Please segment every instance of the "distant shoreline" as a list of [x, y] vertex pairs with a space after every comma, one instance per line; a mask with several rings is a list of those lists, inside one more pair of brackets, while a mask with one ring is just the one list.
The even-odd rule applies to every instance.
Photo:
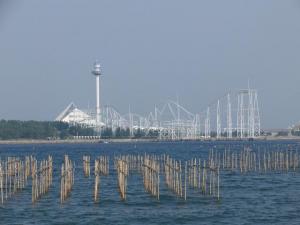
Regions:
[[[58, 140], [54, 140], [32, 139], [28, 139], [6, 140], [0, 140], [0, 145], [5, 145], [38, 144], [81, 144], [88, 143], [86, 144], [108, 143], [129, 143], [152, 142], [180, 142], [184, 141], [188, 142], [192, 141], [197, 142], [197, 141], [201, 142], [220, 141], [252, 141], [248, 139], [231, 139], [229, 140], [225, 138], [224, 139], [220, 139], [218, 140], [214, 138], [210, 139], [201, 139], [193, 140], [189, 139], [175, 140], [171, 140], [147, 139], [131, 139], [125, 138], [123, 139], [91, 139], [93, 140], [85, 139], [74, 139]], [[300, 137], [292, 136], [291, 137], [287, 136], [288, 137], [262, 137], [254, 139], [253, 141], [300, 141]]]
[[112, 140], [100, 139], [102, 140], [96, 139], [91, 139], [93, 140], [85, 139], [77, 139], [55, 140], [34, 139], [31, 140], [27, 139], [21, 139], [19, 140], [0, 140], [0, 145], [3, 144], [3, 145], [8, 144], [6, 145], [13, 144], [75, 144], [94, 143], [115, 142], [122, 143], [128, 142], [132, 142], [135, 140], [129, 139], [116, 139]]

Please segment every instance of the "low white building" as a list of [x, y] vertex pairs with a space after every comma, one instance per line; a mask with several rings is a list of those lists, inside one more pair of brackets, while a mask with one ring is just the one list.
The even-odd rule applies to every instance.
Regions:
[[[90, 127], [95, 127], [97, 126], [96, 119], [91, 115], [81, 110], [72, 102], [56, 117], [55, 121], [59, 121], [64, 122], [71, 124], [77, 124]], [[101, 123], [101, 127], [102, 126], [105, 124]]]

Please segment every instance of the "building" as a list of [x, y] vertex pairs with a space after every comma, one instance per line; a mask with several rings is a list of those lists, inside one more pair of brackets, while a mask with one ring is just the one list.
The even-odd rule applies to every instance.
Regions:
[[95, 118], [82, 110], [81, 110], [72, 102], [56, 117], [55, 121], [59, 121], [64, 122], [71, 124], [75, 124], [90, 127], [94, 127], [96, 126], [96, 122]]

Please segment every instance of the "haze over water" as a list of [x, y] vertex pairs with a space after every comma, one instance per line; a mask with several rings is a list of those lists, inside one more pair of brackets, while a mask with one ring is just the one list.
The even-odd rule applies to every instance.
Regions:
[[206, 108], [210, 102], [223, 95], [228, 91], [247, 87], [249, 78], [251, 87], [258, 89], [263, 128], [286, 127], [298, 121], [300, 107], [297, 103], [299, 98], [300, 22], [300, 8], [298, 0], [236, 1], [182, 1], [178, 0], [156, 1], [111, 1], [43, 0], [9, 1], [1, 0], [0, 5], [0, 118], [6, 119], [37, 120], [52, 120], [72, 101], [82, 108], [95, 107], [94, 78], [90, 73], [93, 62], [98, 59], [103, 67], [103, 73], [101, 89], [102, 103], [112, 105], [122, 113], [128, 113], [129, 104], [132, 111], [144, 115], [153, 110], [154, 106], [179, 96], [180, 103], [192, 112], [197, 113]]

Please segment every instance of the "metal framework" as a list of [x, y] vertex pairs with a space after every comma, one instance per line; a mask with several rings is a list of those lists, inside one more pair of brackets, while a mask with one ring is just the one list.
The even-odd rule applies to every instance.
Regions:
[[[160, 107], [154, 106], [154, 111], [145, 116], [134, 113], [132, 113], [130, 108], [128, 113], [123, 115], [117, 111], [114, 107], [110, 106], [97, 107], [97, 110], [79, 110], [74, 104], [70, 105], [58, 116], [56, 120], [67, 122], [77, 123], [83, 126], [93, 127], [101, 130], [107, 128], [111, 129], [114, 135], [118, 129], [129, 130], [131, 138], [135, 135], [137, 131], [143, 132], [143, 135], [150, 136], [155, 133], [159, 139], [177, 140], [186, 139], [206, 139], [215, 138], [220, 139], [243, 138], [254, 138], [260, 136], [260, 117], [257, 91], [249, 88], [243, 89], [233, 93], [228, 93], [215, 101], [208, 105], [204, 111], [197, 113], [192, 113], [176, 101], [168, 101]], [[236, 112], [236, 121], [232, 117], [233, 112]], [[98, 108], [102, 111], [99, 113]], [[100, 117], [101, 121], [97, 121]]]

